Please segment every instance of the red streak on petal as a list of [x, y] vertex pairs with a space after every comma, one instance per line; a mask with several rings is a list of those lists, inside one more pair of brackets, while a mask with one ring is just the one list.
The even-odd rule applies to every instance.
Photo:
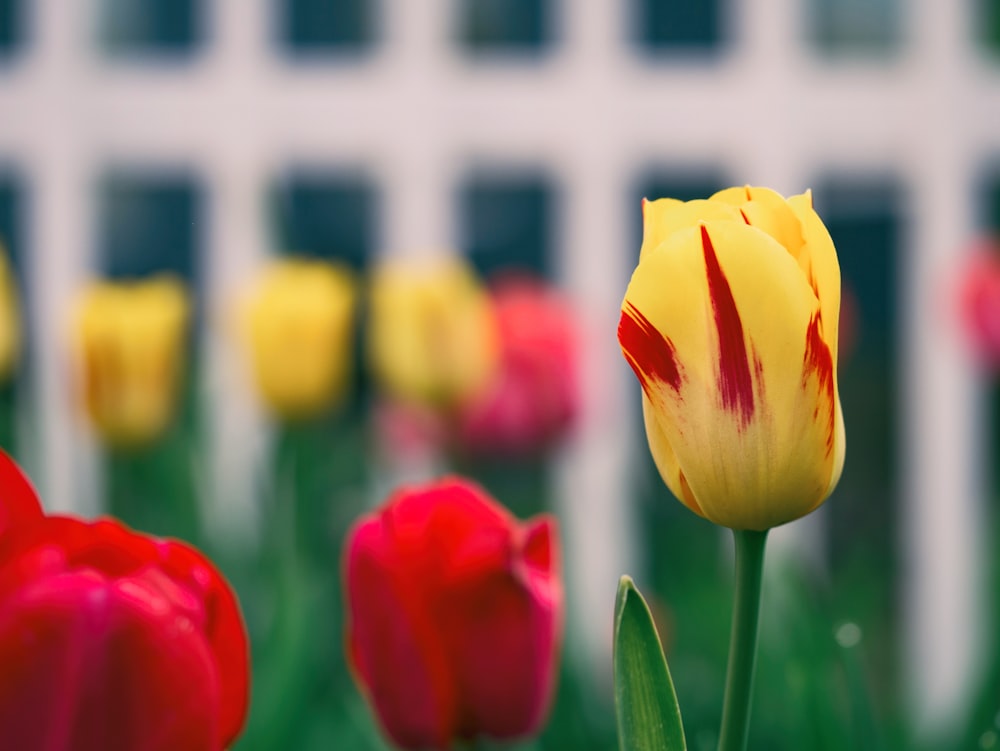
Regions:
[[755, 411], [754, 387], [742, 324], [729, 283], [720, 266], [706, 227], [702, 224], [701, 232], [707, 279], [718, 337], [719, 365], [717, 376], [717, 386], [721, 396], [723, 408], [739, 417], [741, 426], [745, 428], [750, 422]]
[[829, 347], [824, 340], [821, 333], [821, 315], [817, 312], [812, 318], [806, 333], [806, 343], [804, 359], [803, 386], [808, 387], [809, 378], [814, 375], [817, 380], [819, 397], [813, 417], [818, 420], [825, 419], [827, 423], [826, 450], [828, 457], [833, 448], [835, 429], [835, 400], [832, 356]]
[[676, 353], [672, 342], [653, 326], [651, 322], [637, 309], [630, 302], [626, 301], [618, 327], [618, 338], [626, 359], [634, 371], [644, 391], [651, 398], [651, 380], [668, 384], [675, 392], [679, 390], [682, 379], [681, 371], [676, 360]]
[[766, 403], [766, 400], [764, 392], [764, 370], [763, 363], [755, 347], [753, 347], [753, 353], [754, 373], [758, 390], [758, 397], [762, 403]]
[[746, 225], [751, 225], [751, 222], [745, 211], [741, 208], [740, 213]]
[[808, 279], [809, 284], [815, 295], [818, 301], [820, 298], [820, 293], [818, 283], [812, 268], [810, 264]]

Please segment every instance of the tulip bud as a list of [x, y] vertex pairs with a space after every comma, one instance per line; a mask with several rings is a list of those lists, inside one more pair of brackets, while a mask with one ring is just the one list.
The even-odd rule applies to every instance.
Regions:
[[492, 378], [460, 408], [458, 429], [460, 449], [474, 453], [509, 456], [531, 456], [551, 445], [569, 429], [579, 407], [579, 397], [576, 320], [570, 307], [555, 291], [535, 280], [512, 278], [498, 284], [491, 294], [497, 317], [500, 345], [500, 363]]
[[839, 264], [830, 236], [812, 207], [810, 193], [786, 199], [771, 190], [747, 187], [724, 190], [707, 200], [684, 202], [668, 199], [644, 203], [644, 237], [639, 261], [624, 298], [618, 336], [622, 350], [643, 388], [643, 409], [650, 448], [663, 479], [682, 503], [712, 522], [736, 529], [765, 530], [803, 516], [819, 506], [838, 483], [844, 460], [845, 440], [836, 369], [840, 284]]
[[961, 271], [959, 294], [960, 315], [966, 337], [978, 361], [985, 369], [995, 372], [1000, 370], [1000, 245], [995, 241], [985, 241], [964, 261]]
[[[247, 636], [235, 595], [211, 562], [195, 549], [175, 541], [154, 539], [134, 532], [112, 519], [90, 523], [64, 516], [41, 517], [40, 509], [34, 519], [12, 523], [0, 536], [0, 661], [4, 666], [0, 680], [0, 732], [6, 748], [57, 751], [223, 751], [235, 741], [245, 723], [249, 693], [249, 657]], [[7, 506], [30, 487], [7, 456], [0, 454], [0, 507]]]
[[0, 383], [9, 378], [16, 366], [20, 348], [20, 326], [17, 295], [13, 274], [1, 244], [0, 247]]
[[347, 606], [347, 650], [355, 676], [386, 733], [403, 749], [451, 749], [456, 742], [467, 742], [481, 735], [504, 740], [533, 734], [541, 728], [552, 697], [561, 633], [563, 595], [554, 518], [542, 516], [521, 524], [479, 488], [454, 477], [430, 486], [398, 490], [380, 510], [361, 518], [348, 535], [344, 565]]
[[165, 431], [175, 411], [183, 366], [185, 328], [189, 313], [187, 297], [181, 283], [171, 278], [162, 277], [153, 280], [134, 283], [101, 282], [90, 286], [78, 308], [76, 323], [76, 345], [79, 375], [86, 410], [101, 438], [111, 445], [130, 446], [150, 443]]
[[263, 400], [275, 415], [285, 419], [307, 418], [323, 412], [343, 398], [351, 370], [352, 336], [356, 293], [350, 273], [340, 267], [320, 261], [287, 260], [275, 261], [264, 275], [248, 305], [247, 338], [258, 390]]
[[498, 356], [496, 326], [488, 295], [470, 269], [456, 258], [424, 262], [387, 262], [375, 271], [371, 284], [371, 311], [369, 331], [369, 357], [374, 374], [387, 393], [398, 400], [448, 407], [455, 405], [482, 386], [493, 372]]

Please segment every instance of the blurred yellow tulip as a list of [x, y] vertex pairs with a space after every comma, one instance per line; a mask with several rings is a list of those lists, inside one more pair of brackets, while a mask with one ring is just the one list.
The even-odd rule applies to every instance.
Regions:
[[495, 370], [500, 355], [497, 325], [490, 297], [472, 270], [457, 257], [386, 262], [374, 272], [371, 284], [371, 306], [369, 336], [369, 354], [372, 370], [384, 390], [392, 397], [402, 401], [447, 408], [454, 406], [479, 389]]
[[17, 292], [13, 273], [2, 245], [0, 245], [0, 383], [5, 382], [12, 374], [17, 364], [20, 351], [20, 321]]
[[273, 262], [263, 275], [252, 294], [247, 306], [246, 331], [255, 379], [261, 398], [273, 413], [283, 419], [302, 419], [319, 414], [343, 398], [351, 370], [352, 340], [356, 302], [356, 286], [350, 273], [338, 266], [320, 261], [300, 259], [284, 259]]
[[734, 529], [765, 530], [803, 516], [822, 503], [838, 482], [844, 461], [845, 432], [837, 384], [837, 342], [840, 299], [840, 273], [836, 250], [807, 193], [787, 199], [769, 189], [748, 187], [724, 190], [707, 200], [684, 202], [668, 199], [644, 203], [644, 236], [639, 262], [625, 295], [618, 332], [622, 351], [641, 383], [647, 436], [653, 457], [666, 484], [684, 504], [708, 520]]
[[136, 446], [150, 443], [164, 432], [175, 412], [184, 360], [186, 327], [189, 316], [189, 301], [184, 288], [178, 280], [163, 276], [146, 281], [125, 283], [97, 282], [86, 291], [77, 309], [75, 334], [81, 388], [87, 412], [103, 441], [116, 446]]

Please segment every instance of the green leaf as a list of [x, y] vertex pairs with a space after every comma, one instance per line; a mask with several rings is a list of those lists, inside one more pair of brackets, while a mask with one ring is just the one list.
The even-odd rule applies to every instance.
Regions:
[[660, 640], [647, 604], [629, 576], [622, 576], [616, 599], [614, 629], [614, 685], [620, 751], [687, 751], [679, 708]]

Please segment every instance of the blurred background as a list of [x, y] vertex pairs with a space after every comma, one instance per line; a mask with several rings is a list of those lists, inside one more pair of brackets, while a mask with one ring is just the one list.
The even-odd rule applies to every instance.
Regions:
[[[254, 641], [255, 700], [242, 748], [381, 748], [377, 733], [345, 670], [340, 647], [339, 545], [350, 522], [399, 483], [457, 470], [476, 478], [521, 516], [547, 509], [558, 514], [563, 532], [569, 615], [563, 676], [548, 730], [523, 749], [615, 749], [610, 682], [611, 611], [618, 574], [631, 572], [655, 606], [693, 751], [714, 748], [721, 706], [731, 590], [729, 539], [671, 498], [647, 455], [637, 386], [614, 340], [621, 298], [639, 253], [642, 197], [697, 198], [733, 184], [767, 185], [789, 195], [809, 188], [839, 250], [844, 282], [840, 385], [849, 441], [843, 481], [820, 513], [773, 534], [751, 747], [762, 749], [1000, 748], [1000, 556], [996, 551], [1000, 409], [994, 371], [978, 366], [962, 326], [959, 293], [967, 260], [1000, 226], [1000, 4], [995, 0], [627, 0], [0, 0], [0, 239], [11, 262], [21, 336], [20, 353], [0, 391], [0, 444], [29, 468], [49, 509], [94, 515], [111, 510], [142, 529], [190, 538], [213, 554], [238, 588]], [[525, 456], [461, 451], [440, 436], [454, 416], [434, 398], [415, 411], [379, 378], [368, 337], [377, 312], [368, 305], [367, 284], [385, 263], [429, 263], [441, 255], [465, 258], [484, 291], [515, 273], [541, 281], [573, 313], [574, 415]], [[338, 264], [358, 285], [338, 395], [293, 420], [258, 395], [239, 305], [272, 258], [291, 256]], [[156, 352], [182, 374], [168, 424], [147, 442], [113, 441], [95, 418], [94, 366], [80, 318], [81, 300], [94, 279], [140, 280], [166, 272], [183, 282], [190, 303], [182, 345]]]

